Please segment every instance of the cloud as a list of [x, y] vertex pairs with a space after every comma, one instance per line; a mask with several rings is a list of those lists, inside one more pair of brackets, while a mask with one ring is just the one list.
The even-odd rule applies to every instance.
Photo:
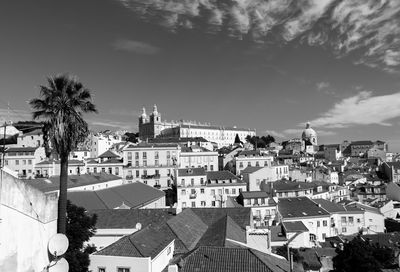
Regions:
[[387, 95], [376, 96], [372, 96], [372, 92], [368, 91], [360, 91], [359, 93], [353, 96], [343, 99], [334, 105], [331, 109], [324, 113], [318, 118], [311, 121], [312, 125], [316, 127], [339, 128], [343, 128], [358, 125], [368, 125], [375, 124], [387, 126], [392, 126], [388, 121], [397, 117], [400, 117], [400, 92]]
[[137, 128], [137, 124], [130, 122], [125, 122], [110, 120], [105, 120], [101, 119], [103, 120], [87, 120], [91, 127], [92, 126], [102, 127], [119, 129], [124, 130], [134, 130]]
[[154, 46], [143, 42], [131, 40], [120, 39], [120, 40], [115, 41], [112, 45], [115, 50], [120, 51], [124, 51], [133, 52], [139, 54], [150, 55], [157, 54], [160, 50], [160, 48]]
[[23, 121], [32, 120], [32, 113], [28, 111], [24, 110], [10, 110], [2, 108], [0, 108], [0, 123], [4, 123], [6, 121], [12, 121], [14, 122], [19, 121]]
[[327, 88], [330, 87], [330, 83], [328, 82], [317, 82], [316, 85], [317, 90], [321, 91], [322, 90]]
[[280, 133], [274, 130], [267, 130], [264, 132], [268, 135], [272, 135], [271, 136], [280, 138], [284, 138], [286, 136], [282, 133]]
[[[298, 135], [296, 136], [300, 137], [304, 129], [287, 129], [283, 131], [282, 130], [282, 134], [287, 135]], [[336, 133], [335, 131], [331, 131], [325, 130], [315, 129], [317, 133], [317, 136], [329, 136], [336, 135]]]
[[358, 0], [348, 1], [326, 0], [236, 0], [229, 1], [207, 0], [118, 0], [125, 6], [145, 21], [154, 22], [175, 32], [183, 28], [190, 29], [195, 27], [209, 33], [226, 33], [230, 36], [240, 39], [247, 35], [257, 42], [274, 42], [280, 44], [284, 42], [288, 43], [297, 39], [313, 46], [325, 46], [330, 48], [337, 57], [341, 57], [354, 53], [356, 64], [362, 64], [373, 67], [382, 67], [387, 70], [400, 70], [400, 1], [396, 0]]

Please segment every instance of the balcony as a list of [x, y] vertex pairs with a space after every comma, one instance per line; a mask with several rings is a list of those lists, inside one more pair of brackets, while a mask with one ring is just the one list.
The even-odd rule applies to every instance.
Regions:
[[190, 194], [189, 197], [190, 199], [194, 199], [198, 196], [197, 195], [195, 192], [194, 194]]
[[133, 176], [131, 175], [129, 175], [124, 178], [127, 180], [132, 180], [133, 178]]
[[159, 179], [160, 177], [160, 175], [159, 174], [156, 174], [152, 175], [142, 175], [141, 178], [144, 179]]

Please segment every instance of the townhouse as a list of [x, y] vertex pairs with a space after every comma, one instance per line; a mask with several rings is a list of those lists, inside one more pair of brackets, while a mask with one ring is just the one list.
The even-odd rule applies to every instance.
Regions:
[[234, 158], [234, 164], [236, 168], [236, 175], [240, 175], [243, 170], [248, 167], [260, 167], [271, 166], [271, 165], [273, 161], [273, 156], [271, 155], [265, 154], [258, 149], [256, 150], [243, 150], [237, 154]]

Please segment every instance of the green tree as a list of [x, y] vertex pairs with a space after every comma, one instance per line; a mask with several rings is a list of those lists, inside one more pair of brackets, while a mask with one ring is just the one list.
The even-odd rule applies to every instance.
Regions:
[[84, 208], [75, 205], [68, 201], [67, 204], [67, 219], [66, 234], [68, 238], [69, 242], [69, 246], [67, 251], [65, 257], [69, 264], [69, 272], [84, 272], [88, 271], [88, 267], [90, 263], [89, 255], [97, 250], [93, 245], [84, 245], [84, 242], [87, 242], [94, 235], [96, 230], [95, 226], [97, 219], [97, 215], [95, 214], [91, 215], [86, 212]]
[[29, 102], [33, 110], [33, 119], [39, 119], [44, 122], [43, 131], [45, 136], [45, 140], [58, 155], [61, 167], [60, 174], [60, 180], [57, 229], [58, 233], [65, 233], [66, 229], [67, 188], [68, 172], [68, 159], [70, 152], [76, 148], [78, 144], [86, 138], [89, 132], [87, 123], [83, 118], [83, 113], [97, 112], [95, 105], [91, 101], [91, 94], [90, 90], [84, 87], [76, 78], [69, 75], [58, 75], [56, 76], [47, 78], [47, 86], [40, 86], [40, 98], [34, 98]]
[[341, 272], [347, 272], [351, 271], [358, 272], [366, 272], [379, 271], [383, 268], [390, 268], [393, 263], [394, 257], [394, 253], [392, 249], [379, 247], [378, 245], [373, 245], [368, 241], [365, 240], [359, 235], [349, 242], [344, 244], [343, 250], [338, 250], [338, 254], [333, 258], [334, 271]]

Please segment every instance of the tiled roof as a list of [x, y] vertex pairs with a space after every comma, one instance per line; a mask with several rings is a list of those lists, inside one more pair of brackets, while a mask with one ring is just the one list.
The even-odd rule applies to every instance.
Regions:
[[211, 171], [207, 172], [207, 180], [230, 180], [230, 179], [234, 180], [238, 179], [236, 176], [229, 171], [223, 170], [225, 171]]
[[265, 198], [269, 196], [267, 192], [261, 191], [242, 191], [241, 193], [244, 199], [251, 198]]
[[19, 136], [20, 137], [28, 136], [37, 135], [42, 135], [43, 133], [42, 128], [38, 128], [30, 132], [25, 133]]
[[286, 232], [299, 232], [309, 231], [307, 227], [306, 227], [302, 221], [291, 221], [289, 222], [282, 222], [282, 224]]
[[373, 142], [368, 140], [365, 140], [361, 141], [354, 141], [350, 143], [351, 146], [358, 145], [373, 145]]
[[257, 167], [249, 166], [247, 167], [243, 170], [240, 172], [243, 174], [250, 173], [248, 174], [253, 173], [265, 167]]
[[73, 191], [68, 193], [68, 198], [76, 205], [83, 207], [87, 210], [104, 209], [114, 209], [124, 204], [132, 208], [136, 208], [140, 207], [164, 197], [165, 193], [162, 191], [147, 185], [140, 182], [135, 182], [126, 184], [95, 191]]
[[10, 148], [6, 148], [6, 153], [13, 152], [33, 152], [37, 149], [39, 148], [37, 147], [8, 147]]
[[[68, 175], [68, 180], [67, 184], [68, 188], [73, 188], [82, 186], [93, 185], [109, 181], [122, 179], [120, 177], [110, 174], [102, 173], [97, 174], [93, 174], [73, 175]], [[59, 190], [59, 186], [60, 178], [59, 176], [52, 176], [54, 177], [28, 180], [29, 184], [43, 192], [49, 192]]]
[[129, 149], [132, 148], [134, 149], [147, 148], [176, 148], [180, 145], [176, 144], [166, 143], [149, 143], [143, 142], [136, 145], [132, 144], [126, 147]]
[[171, 218], [175, 216], [173, 212], [169, 209], [131, 209], [127, 210], [105, 209], [101, 209], [97, 210], [91, 210], [90, 213], [97, 215], [96, 229], [128, 229], [135, 228], [137, 223], [141, 223], [143, 229], [144, 228], [149, 225], [158, 225], [162, 224]]
[[314, 202], [320, 205], [326, 210], [331, 213], [344, 212], [346, 211], [345, 207], [343, 205], [339, 204], [323, 199], [313, 199]]
[[287, 181], [282, 180], [280, 181], [273, 182], [273, 189], [276, 191], [288, 191], [305, 190], [313, 188], [317, 186], [313, 183], [307, 182]]
[[119, 256], [122, 257], [150, 257], [153, 259], [169, 244], [175, 239], [174, 235], [168, 227], [164, 224], [156, 227], [149, 226], [128, 236], [125, 236], [114, 243], [94, 253], [94, 255]]
[[119, 156], [113, 152], [109, 150], [106, 151], [97, 157], [100, 158], [118, 158]]
[[[36, 164], [37, 165], [52, 165], [53, 163], [58, 164], [60, 164], [60, 160], [45, 160], [43, 161], [42, 161]], [[71, 165], [78, 165], [83, 166], [84, 164], [84, 162], [79, 160], [68, 160], [68, 164]]]
[[179, 138], [169, 137], [161, 137], [157, 138], [154, 138], [147, 140], [151, 143], [173, 143], [190, 142], [208, 142], [205, 138], [201, 137], [183, 137]]
[[178, 170], [178, 175], [179, 177], [190, 176], [205, 176], [206, 174], [206, 172], [204, 168], [181, 168], [179, 169]]
[[266, 272], [289, 271], [288, 261], [286, 261], [258, 251], [253, 249], [243, 248], [206, 247], [200, 247], [184, 258], [180, 272], [207, 272], [211, 271], [216, 272]]
[[186, 209], [177, 216], [170, 219], [167, 223], [168, 225], [179, 239], [180, 239], [188, 250], [192, 250], [196, 245], [203, 235], [207, 230], [208, 226], [202, 222], [202, 220], [190, 209]]
[[209, 226], [213, 224], [217, 221], [222, 217], [228, 216], [232, 218], [240, 227], [244, 229], [250, 225], [251, 208], [240, 207], [242, 208], [193, 208], [191, 209], [205, 224]]
[[306, 197], [297, 197], [293, 198], [283, 198], [279, 199], [278, 206], [279, 213], [281, 214], [284, 219], [296, 218], [298, 217], [302, 218], [310, 216], [328, 216], [329, 214], [328, 212], [310, 199]]

